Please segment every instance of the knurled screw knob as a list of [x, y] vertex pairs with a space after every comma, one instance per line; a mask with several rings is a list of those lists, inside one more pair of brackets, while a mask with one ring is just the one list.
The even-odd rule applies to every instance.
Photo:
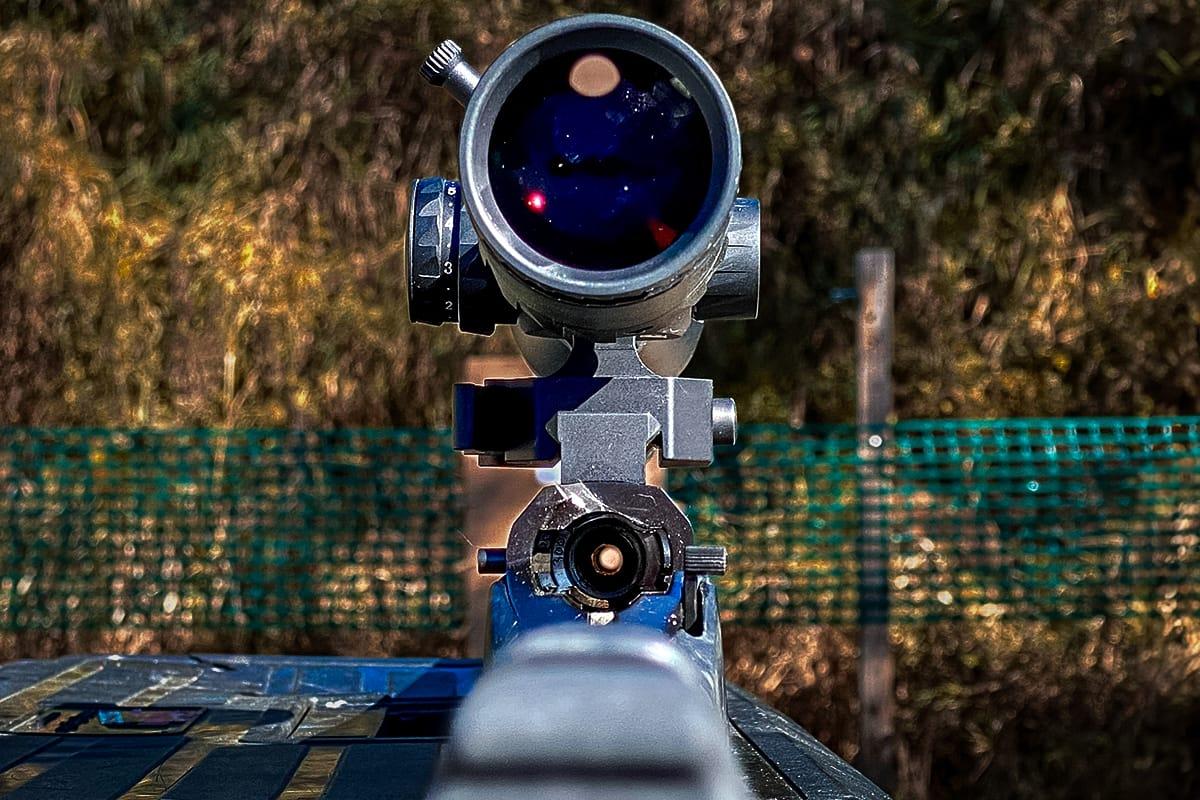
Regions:
[[433, 50], [420, 67], [420, 73], [429, 83], [439, 86], [443, 84], [454, 68], [463, 59], [461, 47], [453, 40], [447, 39], [442, 42]]
[[471, 95], [479, 81], [480, 77], [464, 58], [460, 47], [452, 40], [445, 40], [437, 46], [420, 67], [420, 73], [427, 81], [436, 86], [442, 86], [464, 106], [468, 103]]
[[689, 545], [684, 548], [683, 561], [683, 571], [687, 573], [721, 575], [725, 574], [727, 567], [727, 555], [725, 547], [712, 545]]

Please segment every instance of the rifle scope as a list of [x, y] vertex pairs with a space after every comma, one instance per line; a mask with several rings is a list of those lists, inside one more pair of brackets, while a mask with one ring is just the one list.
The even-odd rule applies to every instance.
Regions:
[[735, 196], [741, 161], [739, 137], [731, 101], [711, 67], [689, 45], [665, 30], [643, 21], [609, 15], [585, 15], [553, 22], [517, 40], [479, 77], [452, 41], [442, 43], [421, 68], [427, 79], [446, 88], [466, 106], [459, 153], [461, 183], [431, 177], [414, 183], [408, 246], [411, 317], [434, 325], [452, 321], [469, 332], [490, 333], [496, 324], [518, 322], [525, 333], [544, 337], [609, 341], [622, 336], [681, 337], [696, 320], [754, 317], [758, 298], [758, 204]]

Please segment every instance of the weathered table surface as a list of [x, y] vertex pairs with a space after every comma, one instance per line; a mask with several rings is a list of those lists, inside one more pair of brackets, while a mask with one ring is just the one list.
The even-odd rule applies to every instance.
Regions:
[[[187, 656], [81, 656], [0, 665], [0, 796], [17, 799], [161, 798], [165, 800], [359, 800], [423, 798], [454, 708], [475, 682], [481, 664], [475, 660], [191, 655]], [[759, 798], [882, 798], [880, 791], [796, 725], [738, 689], [731, 689], [728, 701], [733, 743], [749, 784]]]

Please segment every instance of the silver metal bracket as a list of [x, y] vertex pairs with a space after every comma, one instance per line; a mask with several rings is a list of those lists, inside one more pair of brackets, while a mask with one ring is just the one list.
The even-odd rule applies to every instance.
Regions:
[[457, 387], [455, 415], [455, 447], [478, 456], [483, 466], [542, 466], [561, 462], [561, 482], [596, 481], [642, 483], [650, 450], [658, 449], [660, 466], [703, 466], [712, 462], [714, 444], [732, 443], [736, 435], [736, 410], [731, 399], [713, 397], [711, 380], [664, 376], [654, 373], [641, 361], [635, 338], [629, 337], [612, 342], [578, 345], [560, 372], [541, 378], [487, 381], [481, 386], [462, 384]]

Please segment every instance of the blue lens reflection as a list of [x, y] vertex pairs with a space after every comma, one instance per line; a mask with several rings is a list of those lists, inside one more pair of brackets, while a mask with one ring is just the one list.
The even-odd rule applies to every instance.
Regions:
[[565, 53], [539, 64], [517, 85], [499, 114], [490, 140], [489, 175], [496, 201], [509, 225], [531, 247], [556, 262], [591, 269], [616, 269], [643, 262], [673, 245], [695, 222], [709, 187], [712, 168], [711, 140], [701, 110], [682, 85], [658, 64], [632, 52], [607, 49]]

